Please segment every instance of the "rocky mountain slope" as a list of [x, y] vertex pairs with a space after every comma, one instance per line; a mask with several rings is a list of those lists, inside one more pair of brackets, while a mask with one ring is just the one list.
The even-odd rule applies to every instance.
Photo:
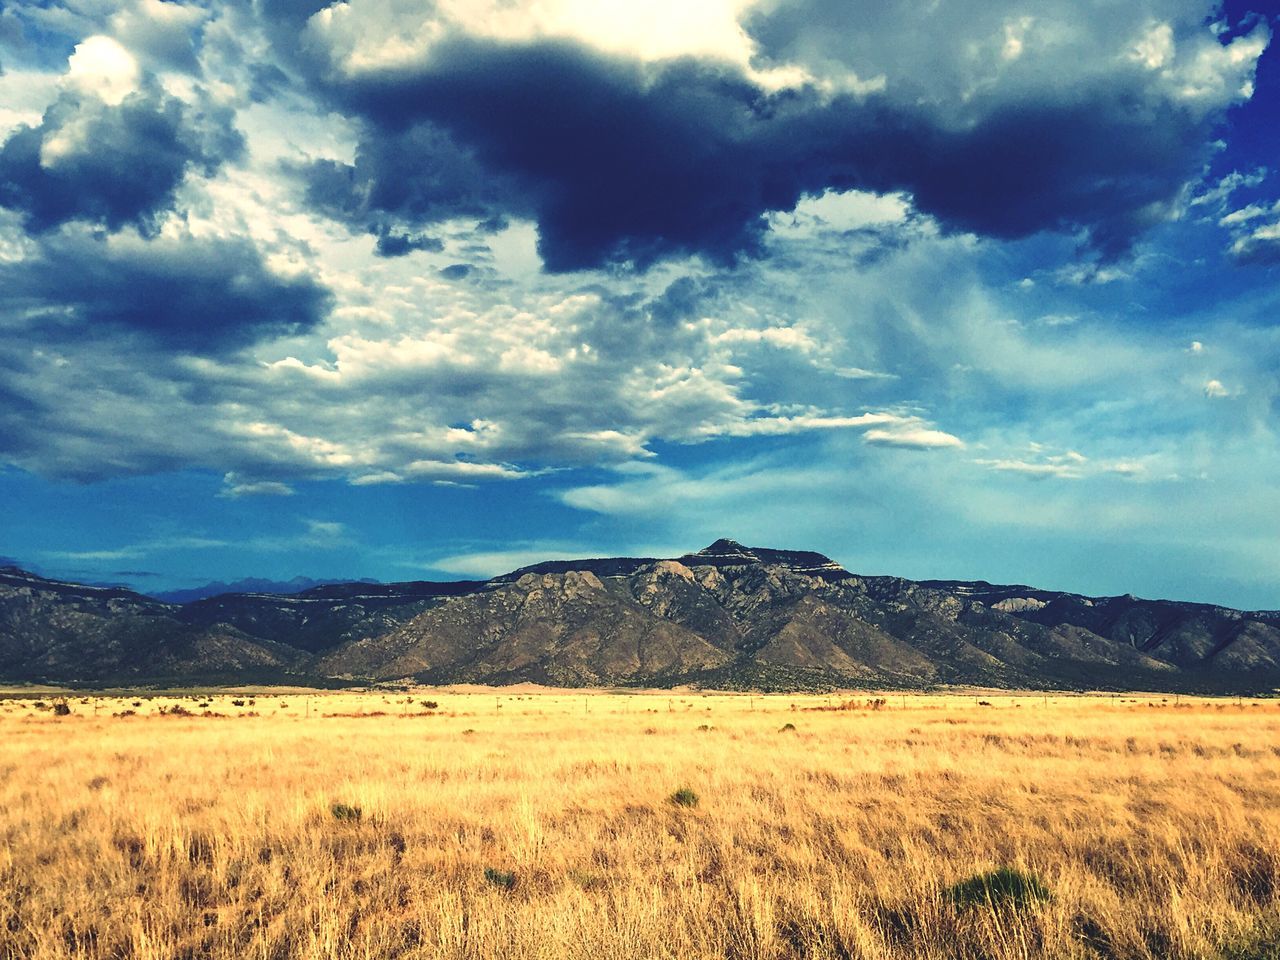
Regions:
[[238, 674], [247, 671], [307, 681], [543, 682], [563, 685], [696, 683], [724, 687], [926, 686], [949, 683], [1026, 687], [1263, 690], [1280, 687], [1280, 613], [1238, 611], [1210, 605], [1120, 597], [1092, 598], [1030, 587], [856, 576], [819, 553], [756, 548], [721, 539], [702, 551], [675, 559], [621, 558], [547, 562], [483, 582], [324, 585], [294, 595], [228, 594], [178, 606], [132, 593], [45, 580], [11, 567], [0, 571], [0, 677], [7, 679], [105, 680]]

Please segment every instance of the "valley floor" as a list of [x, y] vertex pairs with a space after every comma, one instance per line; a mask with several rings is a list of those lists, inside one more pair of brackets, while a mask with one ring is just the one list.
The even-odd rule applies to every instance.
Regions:
[[10, 691], [0, 711], [0, 959], [20, 958], [548, 958], [1012, 958], [1016, 957], [1269, 958], [1280, 956], [1280, 705], [1275, 701], [1007, 694], [770, 696], [458, 689], [386, 693], [246, 692], [72, 697], [61, 717], [49, 692]]

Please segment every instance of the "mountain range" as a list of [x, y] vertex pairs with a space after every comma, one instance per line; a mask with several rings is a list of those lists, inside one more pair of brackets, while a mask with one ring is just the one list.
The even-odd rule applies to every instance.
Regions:
[[339, 684], [404, 681], [493, 683], [531, 681], [564, 686], [689, 684], [729, 689], [919, 688], [950, 684], [1029, 688], [1257, 692], [1280, 688], [1280, 611], [1245, 612], [1212, 605], [1121, 596], [1097, 598], [1018, 585], [854, 575], [820, 553], [743, 546], [721, 539], [705, 549], [676, 558], [622, 558], [549, 561], [483, 581], [320, 584], [297, 592], [239, 591], [172, 602], [119, 588], [70, 583], [41, 577], [14, 566], [0, 567], [0, 679], [93, 685], [228, 681]]

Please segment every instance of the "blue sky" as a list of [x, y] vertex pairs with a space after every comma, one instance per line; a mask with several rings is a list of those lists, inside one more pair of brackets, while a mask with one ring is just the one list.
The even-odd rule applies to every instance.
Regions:
[[74, 0], [5, 4], [0, 25], [0, 555], [49, 574], [156, 590], [248, 576], [404, 579], [486, 576], [546, 557], [681, 553], [727, 535], [748, 543], [822, 550], [857, 572], [1024, 582], [1055, 588], [1280, 608], [1280, 441], [1280, 71], [1271, 12], [1260, 4], [1023, 2], [865, 3], [834, 0], [674, 2], [303, 0]]

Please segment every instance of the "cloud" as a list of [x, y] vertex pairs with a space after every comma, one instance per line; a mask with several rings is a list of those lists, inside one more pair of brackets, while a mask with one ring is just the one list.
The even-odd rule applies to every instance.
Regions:
[[904, 424], [888, 429], [875, 429], [868, 431], [865, 437], [866, 442], [877, 445], [917, 449], [961, 448], [965, 446], [964, 442], [959, 438], [943, 431], [913, 424]]
[[[356, 0], [311, 20], [307, 30], [320, 86], [337, 106], [365, 120], [346, 193], [330, 193], [327, 207], [365, 228], [372, 217], [421, 226], [448, 217], [504, 214], [537, 220], [540, 252], [549, 271], [570, 271], [623, 261], [645, 267], [662, 259], [698, 253], [719, 264], [759, 253], [769, 217], [831, 189], [902, 195], [947, 228], [1012, 239], [1047, 230], [1083, 234], [1104, 260], [1122, 255], [1141, 232], [1176, 215], [1183, 189], [1209, 155], [1210, 131], [1226, 107], [1245, 98], [1254, 65], [1270, 37], [1264, 24], [1224, 45], [1190, 10], [1168, 10], [1173, 23], [1127, 9], [1092, 17], [1086, 30], [1047, 16], [1027, 28], [1016, 65], [1002, 67], [999, 52], [972, 60], [979, 28], [1004, 37], [1001, 7], [950, 14], [955, 30], [928, 31], [928, 38], [868, 26], [861, 7], [822, 0], [770, 8], [747, 23], [762, 65], [810, 78], [777, 90], [734, 61], [685, 58], [650, 61], [543, 35], [478, 35], [439, 12], [389, 13], [366, 0]], [[938, 61], [938, 76], [925, 78], [917, 65]], [[879, 73], [889, 80], [869, 86], [857, 78]]]
[[1234, 238], [1229, 248], [1230, 255], [1239, 262], [1266, 266], [1280, 263], [1280, 202], [1267, 210], [1257, 209], [1251, 217], [1241, 219], [1231, 224]]
[[217, 495], [222, 498], [233, 499], [249, 496], [292, 496], [296, 494], [294, 488], [284, 482], [264, 480], [247, 480], [241, 477], [234, 472], [228, 472], [223, 479], [223, 488]]
[[229, 542], [221, 539], [190, 535], [156, 538], [112, 548], [76, 551], [44, 550], [41, 555], [51, 560], [70, 561], [93, 561], [139, 559], [158, 553], [189, 550], [215, 550], [231, 546]]
[[75, 219], [116, 230], [130, 225], [144, 232], [154, 232], [162, 216], [174, 206], [176, 191], [190, 169], [209, 177], [226, 161], [239, 157], [245, 148], [230, 110], [206, 104], [188, 104], [164, 92], [155, 79], [141, 73], [132, 55], [113, 39], [96, 35], [81, 43], [72, 56], [60, 95], [45, 111], [39, 125], [20, 125], [0, 147], [0, 205], [21, 212], [29, 231], [44, 232]]
[[1066, 479], [1078, 479], [1084, 475], [1076, 464], [1068, 462], [1034, 462], [1017, 459], [975, 459], [975, 463], [1000, 472], [1021, 474], [1031, 477], [1054, 477]]
[[1203, 390], [1205, 398], [1215, 399], [1224, 398], [1231, 395], [1231, 391], [1227, 389], [1221, 381], [1217, 379], [1210, 379], [1204, 383]]
[[107, 237], [75, 230], [49, 235], [23, 261], [0, 261], [0, 316], [25, 317], [25, 326], [46, 326], [75, 335], [104, 336], [113, 332], [140, 333], [162, 344], [193, 353], [219, 352], [263, 337], [296, 333], [313, 327], [322, 319], [329, 305], [329, 293], [307, 275], [285, 276], [269, 268], [254, 243], [245, 239], [201, 239], [179, 235], [148, 239], [128, 231]]
[[596, 555], [592, 548], [576, 544], [553, 544], [549, 545], [531, 545], [526, 548], [452, 554], [424, 563], [425, 569], [442, 571], [450, 574], [481, 578], [487, 578], [511, 572], [520, 568], [549, 560], [564, 559], [574, 559]]

